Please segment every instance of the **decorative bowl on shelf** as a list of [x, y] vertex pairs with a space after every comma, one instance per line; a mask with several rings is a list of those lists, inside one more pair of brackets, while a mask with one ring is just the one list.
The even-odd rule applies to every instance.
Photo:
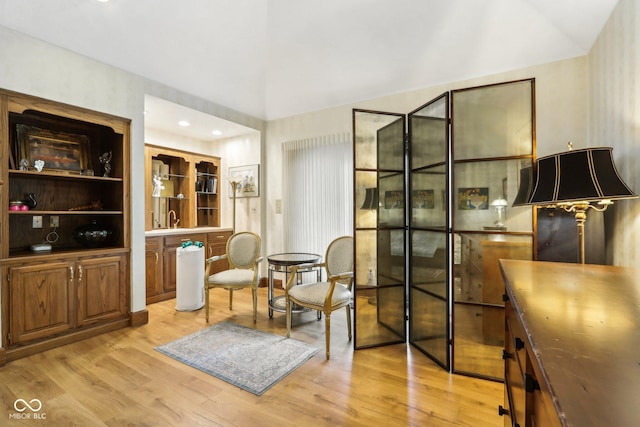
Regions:
[[27, 207], [28, 208], [29, 207], [25, 205], [23, 201], [19, 200], [10, 200], [9, 205], [9, 210], [12, 211], [18, 211], [22, 210], [23, 207]]
[[112, 230], [105, 226], [98, 224], [96, 220], [92, 220], [87, 224], [75, 228], [72, 232], [72, 237], [79, 243], [88, 248], [97, 248], [105, 246], [113, 233]]

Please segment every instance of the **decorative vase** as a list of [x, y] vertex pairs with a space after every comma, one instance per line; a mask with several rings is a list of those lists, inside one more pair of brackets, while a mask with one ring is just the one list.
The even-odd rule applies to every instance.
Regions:
[[105, 226], [97, 224], [97, 220], [92, 220], [87, 224], [75, 228], [72, 232], [72, 237], [79, 243], [88, 248], [96, 248], [104, 246], [112, 235], [113, 234], [112, 230]]

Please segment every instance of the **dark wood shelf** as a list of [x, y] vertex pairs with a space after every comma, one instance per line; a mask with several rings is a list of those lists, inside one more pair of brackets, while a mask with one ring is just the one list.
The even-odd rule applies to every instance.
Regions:
[[35, 171], [13, 170], [9, 170], [9, 175], [23, 176], [24, 177], [38, 179], [45, 177], [60, 179], [81, 180], [112, 182], [122, 182], [123, 178], [84, 175], [73, 173], [69, 173], [50, 171], [45, 171], [39, 172]]

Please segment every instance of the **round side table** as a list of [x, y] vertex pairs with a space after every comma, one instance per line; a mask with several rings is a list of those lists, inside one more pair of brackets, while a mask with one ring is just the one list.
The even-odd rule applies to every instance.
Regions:
[[[288, 278], [289, 270], [290, 266], [305, 264], [312, 264], [319, 263], [321, 259], [321, 255], [310, 253], [280, 253], [267, 256], [268, 266], [268, 295], [269, 317], [273, 318], [273, 311], [286, 312], [286, 300], [284, 295], [274, 296], [273, 274], [276, 272], [285, 274], [285, 284]], [[301, 280], [301, 274], [316, 271], [317, 282], [321, 280], [321, 268], [309, 267], [298, 271], [298, 284]], [[298, 308], [294, 307], [291, 313], [300, 313], [310, 310], [303, 308]]]

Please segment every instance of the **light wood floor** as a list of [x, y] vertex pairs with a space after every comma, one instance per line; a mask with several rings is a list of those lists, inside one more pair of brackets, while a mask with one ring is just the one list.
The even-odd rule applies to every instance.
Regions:
[[[295, 316], [292, 337], [321, 347], [316, 355], [261, 396], [256, 396], [174, 360], [154, 350], [157, 346], [204, 328], [204, 310], [189, 312], [175, 312], [175, 299], [148, 306], [150, 322], [142, 327], [124, 329], [11, 362], [0, 369], [0, 425], [105, 426], [338, 426], [501, 426], [504, 420], [496, 414], [503, 399], [503, 384], [449, 374], [410, 346], [400, 345], [355, 351], [347, 338], [344, 310], [332, 315], [331, 360], [326, 362], [324, 352], [324, 321], [317, 322], [315, 312]], [[226, 320], [252, 327], [250, 291], [234, 292], [234, 311], [228, 311], [226, 290], [211, 290], [211, 324]], [[267, 317], [266, 288], [260, 288], [257, 329], [286, 336], [285, 315], [276, 312], [272, 320]], [[35, 398], [42, 402], [41, 416], [46, 415], [46, 420], [17, 420], [9, 416], [16, 413], [13, 406], [16, 399], [30, 400]]]

